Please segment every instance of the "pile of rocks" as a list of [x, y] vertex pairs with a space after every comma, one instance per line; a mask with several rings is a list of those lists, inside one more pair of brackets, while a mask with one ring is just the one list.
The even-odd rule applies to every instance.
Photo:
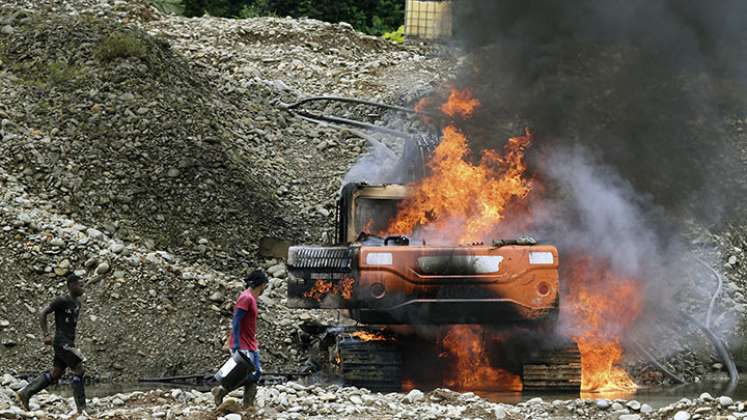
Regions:
[[[566, 418], [634, 420], [651, 419], [672, 419], [681, 420], [714, 418], [720, 416], [731, 419], [746, 418], [745, 403], [725, 396], [714, 398], [707, 394], [691, 400], [686, 398], [658, 409], [636, 400], [586, 400], [582, 399], [545, 401], [539, 397], [513, 405], [493, 402], [471, 393], [459, 393], [443, 389], [438, 389], [425, 393], [415, 389], [406, 394], [382, 394], [352, 387], [324, 386], [308, 386], [293, 382], [258, 388], [255, 408], [247, 410], [240, 409], [241, 390], [232, 392], [217, 412], [210, 393], [177, 389], [141, 391], [90, 399], [89, 406], [96, 418], [200, 418], [219, 415], [222, 419], [264, 418], [300, 419], [305, 418], [356, 418], [483, 419]], [[72, 399], [45, 392], [32, 399], [31, 413], [23, 413], [13, 400], [14, 391], [24, 384], [11, 377], [3, 377], [0, 388], [0, 418], [30, 417], [64, 418], [74, 407]]]
[[[72, 271], [82, 274], [87, 281], [80, 324], [80, 347], [89, 357], [89, 371], [99, 377], [115, 376], [121, 379], [132, 379], [145, 375], [168, 375], [200, 372], [211, 366], [218, 366], [224, 357], [223, 347], [235, 298], [244, 288], [241, 279], [183, 259], [166, 251], [149, 249], [117, 237], [111, 229], [90, 227], [50, 211], [53, 205], [34, 199], [15, 178], [0, 169], [0, 183], [3, 193], [0, 199], [0, 272], [5, 284], [0, 290], [0, 298], [4, 303], [0, 308], [0, 351], [4, 371], [25, 372], [49, 368], [38, 331], [36, 311], [55, 295], [64, 293], [63, 276]], [[312, 319], [330, 323], [337, 314], [329, 311], [305, 311], [287, 309], [285, 303], [287, 270], [282, 263], [271, 260], [263, 263], [272, 277], [268, 291], [260, 300], [259, 338], [266, 350], [263, 359], [269, 370], [297, 371], [305, 359], [298, 345], [299, 326]], [[210, 241], [198, 241], [208, 248]]]
[[[83, 270], [92, 281], [84, 302], [81, 347], [91, 356], [90, 367], [100, 375], [131, 378], [144, 375], [190, 373], [220, 364], [233, 298], [241, 289], [240, 274], [261, 265], [273, 274], [270, 291], [261, 299], [260, 340], [264, 344], [266, 367], [287, 370], [299, 369], [305, 357], [299, 343], [299, 324], [309, 321], [334, 321], [338, 313], [288, 310], [285, 306], [285, 270], [280, 261], [264, 261], [256, 256], [258, 239], [268, 236], [318, 243], [333, 238], [335, 200], [342, 177], [366, 149], [365, 142], [351, 134], [301, 121], [280, 110], [280, 105], [314, 93], [356, 96], [406, 105], [453, 76], [459, 60], [438, 47], [418, 45], [399, 46], [353, 31], [349, 25], [283, 18], [235, 20], [208, 17], [193, 19], [161, 15], [144, 0], [12, 0], [0, 7], [0, 250], [0, 368], [16, 372], [47, 367], [39, 358], [40, 339], [34, 315], [40, 306], [62, 290], [61, 276], [72, 270]], [[720, 332], [739, 331], [733, 327], [747, 309], [744, 255], [746, 229], [736, 227], [734, 236], [713, 239], [723, 252], [727, 280], [714, 323]], [[708, 346], [696, 357], [685, 342], [673, 358], [669, 341], [661, 345], [676, 371], [692, 381], [703, 379], [713, 366]], [[644, 381], [652, 371], [643, 357], [634, 372]]]
[[[0, 95], [5, 99], [0, 102], [0, 237], [0, 326], [2, 370], [19, 372], [45, 369], [35, 312], [55, 295], [63, 292], [62, 275], [80, 269], [91, 279], [83, 306], [80, 347], [89, 354], [91, 372], [118, 377], [192, 373], [220, 363], [233, 299], [241, 289], [240, 274], [260, 265], [275, 266], [279, 263], [256, 258], [258, 240], [265, 235], [315, 243], [332, 236], [335, 199], [341, 176], [365, 149], [364, 142], [350, 135], [301, 121], [278, 111], [275, 100], [294, 101], [302, 92], [347, 94], [398, 100], [406, 79], [414, 71], [428, 71], [431, 76], [418, 75], [423, 82], [448, 73], [437, 69], [444, 61], [429, 48], [397, 46], [353, 31], [346, 25], [332, 25], [316, 21], [268, 18], [242, 21], [210, 18], [186, 19], [159, 15], [144, 1], [7, 1], [0, 10]], [[304, 358], [297, 344], [299, 322], [337, 318], [335, 312], [295, 311], [284, 308], [284, 269], [275, 269], [270, 291], [261, 301], [260, 337], [269, 369], [295, 370]], [[309, 73], [297, 63], [327, 65], [335, 71]], [[331, 42], [338, 50], [328, 51]]]

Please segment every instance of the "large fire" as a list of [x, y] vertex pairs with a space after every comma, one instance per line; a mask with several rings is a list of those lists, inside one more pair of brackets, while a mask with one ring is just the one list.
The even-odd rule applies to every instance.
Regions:
[[522, 382], [520, 376], [511, 373], [503, 369], [493, 367], [486, 352], [483, 340], [481, 327], [476, 325], [456, 325], [451, 327], [442, 342], [445, 352], [444, 356], [453, 359], [456, 365], [456, 369], [450, 371], [450, 377], [445, 378], [445, 384], [452, 389], [465, 390], [522, 391]]
[[[532, 141], [532, 133], [527, 130], [525, 135], [509, 139], [504, 146], [502, 154], [492, 150], [483, 151], [477, 164], [470, 161], [470, 149], [465, 134], [453, 124], [444, 127], [441, 141], [428, 164], [431, 174], [410, 186], [412, 194], [398, 209], [397, 215], [390, 221], [386, 234], [437, 236], [431, 239], [446, 239], [453, 244], [462, 244], [499, 238], [498, 230], [508, 207], [526, 198], [532, 189], [532, 183], [526, 176], [525, 151]], [[563, 279], [568, 283], [568, 294], [561, 299], [562, 317], [571, 324], [570, 335], [577, 342], [582, 358], [582, 390], [587, 392], [632, 391], [637, 386], [620, 366], [623, 354], [621, 342], [623, 332], [631, 325], [641, 310], [640, 289], [637, 281], [614, 273], [606, 264], [585, 257], [562, 265], [573, 268], [572, 273]], [[447, 354], [455, 358], [457, 367], [452, 378], [447, 381], [448, 386], [460, 389], [483, 389], [487, 387], [520, 390], [522, 386], [520, 377], [491, 366], [485, 352], [477, 327], [454, 326], [442, 342]], [[449, 117], [470, 118], [480, 103], [467, 92], [454, 89], [439, 110]], [[419, 104], [419, 108], [429, 105], [424, 101]]]
[[608, 265], [589, 257], [582, 257], [565, 263], [570, 268], [565, 277], [569, 292], [564, 298], [561, 307], [561, 315], [573, 339], [577, 342], [582, 358], [582, 392], [632, 392], [638, 387], [623, 368], [619, 366], [623, 356], [622, 335], [640, 313], [642, 305], [640, 294], [640, 285], [637, 280], [620, 276], [612, 272]]
[[350, 300], [352, 298], [352, 294], [355, 281], [352, 277], [347, 277], [334, 284], [330, 281], [326, 280], [320, 280], [315, 283], [313, 287], [304, 293], [304, 297], [318, 301], [321, 301], [326, 296], [330, 294], [337, 294], [346, 300]]
[[[438, 233], [441, 237], [456, 238], [461, 244], [489, 239], [504, 216], [504, 210], [511, 200], [527, 197], [532, 185], [523, 175], [526, 169], [524, 154], [533, 137], [528, 130], [525, 135], [509, 139], [505, 146], [503, 155], [491, 150], [484, 151], [478, 164], [468, 161], [470, 150], [466, 136], [452, 124], [444, 128], [442, 138], [429, 163], [430, 175], [411, 186], [412, 192], [411, 197], [402, 203], [395, 217], [390, 223], [386, 233], [411, 235], [421, 227]], [[466, 92], [455, 91], [450, 94], [448, 102], [441, 109], [447, 115], [469, 117], [480, 103]]]

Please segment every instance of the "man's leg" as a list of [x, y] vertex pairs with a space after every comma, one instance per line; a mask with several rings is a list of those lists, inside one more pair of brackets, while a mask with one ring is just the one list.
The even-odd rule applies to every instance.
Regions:
[[38, 376], [30, 383], [25, 387], [16, 393], [16, 397], [22, 409], [28, 411], [30, 410], [29, 403], [30, 399], [36, 394], [46, 388], [51, 384], [55, 382], [62, 376], [63, 370], [58, 367], [54, 367], [51, 372], [46, 372]]
[[72, 383], [71, 384], [75, 403], [78, 414], [83, 414], [86, 408], [85, 390], [84, 383], [84, 370], [83, 363], [79, 363], [76, 367], [72, 369], [73, 373]]
[[211, 392], [214, 398], [214, 401], [216, 408], [220, 406], [223, 402], [224, 397], [228, 394], [228, 391], [219, 384], [219, 385], [216, 386], [212, 388]]
[[253, 407], [257, 391], [257, 384], [260, 378], [261, 374], [260, 359], [258, 351], [250, 352], [252, 361], [255, 367], [255, 372], [249, 375], [247, 382], [244, 387], [244, 391], [242, 403], [245, 408]]

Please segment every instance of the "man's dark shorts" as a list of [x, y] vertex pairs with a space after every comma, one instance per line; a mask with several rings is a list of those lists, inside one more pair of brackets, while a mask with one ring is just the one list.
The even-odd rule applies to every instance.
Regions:
[[63, 370], [67, 368], [74, 369], [80, 365], [84, 360], [83, 356], [75, 349], [68, 346], [62, 346], [54, 345], [54, 354], [53, 365], [55, 368], [59, 368]]

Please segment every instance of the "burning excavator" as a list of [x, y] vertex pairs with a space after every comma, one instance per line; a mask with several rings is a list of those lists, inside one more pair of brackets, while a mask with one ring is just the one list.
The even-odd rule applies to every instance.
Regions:
[[[414, 138], [407, 140], [397, 172], [408, 174], [401, 184], [374, 185], [355, 183], [342, 186], [337, 211], [337, 244], [332, 246], [292, 246], [288, 253], [289, 278], [288, 305], [293, 308], [345, 309], [357, 327], [325, 327], [321, 344], [324, 368], [348, 384], [380, 391], [397, 391], [413, 387], [446, 386], [460, 390], [513, 391], [536, 389], [578, 391], [581, 386], [581, 358], [576, 343], [556, 333], [562, 285], [557, 248], [528, 237], [486, 239], [501, 232], [496, 230], [513, 199], [525, 197], [532, 185], [524, 177], [524, 151], [533, 138], [531, 132], [509, 139], [502, 154], [486, 151], [477, 165], [469, 162], [466, 137], [452, 124], [446, 124], [438, 137], [440, 141]], [[477, 104], [467, 95], [455, 90], [441, 110], [445, 116], [468, 116]], [[286, 107], [300, 117], [332, 124], [356, 125], [360, 128], [377, 129], [353, 120], [301, 110], [309, 99]], [[334, 101], [342, 98], [320, 97], [311, 100]]]

